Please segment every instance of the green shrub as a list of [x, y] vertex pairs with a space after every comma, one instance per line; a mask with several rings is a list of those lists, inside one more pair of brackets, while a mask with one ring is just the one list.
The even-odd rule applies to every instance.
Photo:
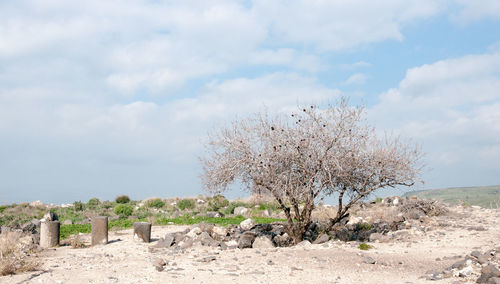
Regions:
[[100, 200], [97, 198], [92, 198], [87, 202], [87, 206], [90, 208], [94, 208], [96, 207], [100, 204]]
[[278, 206], [277, 204], [273, 203], [264, 203], [260, 204], [258, 209], [260, 210], [264, 210], [269, 209], [272, 211], [273, 211], [277, 210]]
[[379, 197], [378, 196], [375, 200], [376, 203], [381, 203], [383, 199]]
[[148, 207], [163, 208], [161, 207], [165, 206], [165, 202], [162, 199], [158, 198], [156, 198], [158, 199], [148, 200], [146, 204], [147, 204]]
[[182, 210], [189, 209], [191, 209], [195, 208], [195, 204], [194, 200], [188, 199], [182, 199], [184, 200], [180, 200], [177, 204], [177, 207]]
[[74, 204], [74, 210], [76, 211], [80, 211], [84, 210], [84, 204], [80, 201], [75, 201]]
[[360, 250], [368, 250], [372, 248], [373, 247], [365, 243], [361, 243], [358, 247]]
[[128, 203], [130, 202], [130, 198], [126, 195], [122, 195], [117, 197], [116, 198], [115, 200], [116, 202], [117, 203], [123, 204]]
[[225, 207], [229, 205], [229, 202], [224, 196], [220, 195], [215, 195], [209, 200], [208, 205], [209, 210], [214, 211], [218, 211], [220, 208]]
[[117, 205], [116, 205], [113, 211], [114, 211], [114, 213], [118, 215], [122, 218], [123, 218], [127, 217], [131, 215], [133, 211], [133, 207], [127, 204], [119, 204]]
[[357, 226], [358, 230], [367, 230], [371, 229], [371, 224], [367, 223], [358, 223]]

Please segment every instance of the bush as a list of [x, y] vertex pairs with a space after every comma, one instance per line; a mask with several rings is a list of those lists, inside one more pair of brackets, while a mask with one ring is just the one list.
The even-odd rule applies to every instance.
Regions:
[[114, 211], [114, 213], [118, 215], [122, 218], [123, 218], [127, 217], [131, 215], [133, 211], [133, 207], [127, 204], [119, 204], [117, 205], [116, 205], [113, 211]]
[[269, 209], [272, 211], [275, 211], [278, 207], [279, 206], [275, 203], [263, 203], [261, 204], [260, 204], [258, 209], [260, 210], [264, 210]]
[[358, 248], [361, 250], [368, 250], [372, 248], [373, 247], [365, 243], [361, 243]]
[[0, 235], [0, 276], [14, 274], [29, 271], [37, 270], [40, 265], [40, 263], [27, 252], [32, 249], [31, 245], [27, 246], [23, 245], [20, 245], [20, 239], [22, 238], [22, 234], [19, 232], [9, 232]]
[[220, 195], [215, 195], [209, 200], [208, 204], [209, 210], [214, 211], [218, 211], [220, 208], [225, 207], [229, 205], [229, 202], [224, 196]]
[[128, 203], [130, 202], [130, 198], [126, 195], [122, 195], [117, 197], [116, 198], [115, 200], [116, 202], [117, 203], [123, 204]]
[[98, 206], [100, 204], [100, 200], [97, 198], [91, 198], [87, 203], [88, 207], [90, 208], [94, 208]]
[[358, 230], [367, 230], [371, 229], [371, 224], [367, 223], [358, 223], [357, 226]]
[[182, 210], [189, 209], [191, 209], [195, 208], [195, 204], [194, 200], [188, 199], [182, 199], [184, 200], [180, 200], [177, 204], [177, 207]]
[[158, 198], [156, 198], [158, 199], [148, 200], [146, 204], [147, 204], [148, 207], [163, 208], [161, 207], [165, 206], [165, 202], [162, 199]]
[[80, 201], [75, 201], [74, 204], [74, 210], [76, 211], [80, 211], [84, 210], [84, 204]]

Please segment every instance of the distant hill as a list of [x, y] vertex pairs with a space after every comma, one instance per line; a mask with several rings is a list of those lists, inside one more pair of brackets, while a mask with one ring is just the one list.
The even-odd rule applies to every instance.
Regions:
[[470, 205], [477, 205], [486, 208], [500, 208], [500, 185], [495, 186], [469, 187], [444, 188], [442, 189], [424, 190], [407, 192], [402, 196], [413, 196], [415, 195], [421, 198], [427, 198], [438, 199], [451, 204], [464, 203]]

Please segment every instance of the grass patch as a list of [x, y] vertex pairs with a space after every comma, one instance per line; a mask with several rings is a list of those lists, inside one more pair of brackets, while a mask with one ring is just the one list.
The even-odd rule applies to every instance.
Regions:
[[66, 239], [67, 238], [71, 235], [81, 233], [90, 233], [91, 231], [91, 225], [89, 224], [73, 224], [69, 225], [61, 225], [60, 230], [60, 240]]
[[368, 250], [372, 248], [373, 247], [365, 243], [361, 243], [358, 247], [360, 250]]
[[371, 224], [367, 223], [358, 223], [357, 226], [358, 230], [367, 230], [371, 229]]

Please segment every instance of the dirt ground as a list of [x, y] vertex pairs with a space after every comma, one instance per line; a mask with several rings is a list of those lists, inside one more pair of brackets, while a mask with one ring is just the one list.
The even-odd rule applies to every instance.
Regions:
[[[350, 242], [330, 241], [324, 244], [285, 248], [257, 249], [235, 249], [223, 250], [207, 247], [193, 247], [183, 252], [162, 248], [152, 248], [156, 241], [170, 232], [182, 231], [189, 226], [153, 226], [152, 231], [153, 243], [141, 243], [133, 240], [132, 230], [115, 231], [109, 234], [110, 244], [80, 249], [75, 249], [70, 246], [63, 246], [42, 252], [43, 265], [40, 271], [17, 275], [0, 277], [0, 283], [431, 283], [474, 283], [479, 275], [480, 267], [469, 277], [452, 277], [434, 281], [427, 280], [425, 276], [432, 270], [441, 271], [474, 250], [487, 251], [500, 245], [500, 210], [456, 207], [449, 216], [434, 217], [431, 223], [440, 225], [430, 225], [424, 230], [411, 230], [399, 231], [398, 236], [389, 242], [379, 243], [370, 243], [372, 249], [363, 251], [358, 248], [359, 242]], [[163, 271], [157, 271], [153, 263], [161, 259], [167, 263]], [[367, 256], [375, 260], [374, 264], [367, 263]], [[84, 235], [83, 240], [89, 243], [89, 235]]]

